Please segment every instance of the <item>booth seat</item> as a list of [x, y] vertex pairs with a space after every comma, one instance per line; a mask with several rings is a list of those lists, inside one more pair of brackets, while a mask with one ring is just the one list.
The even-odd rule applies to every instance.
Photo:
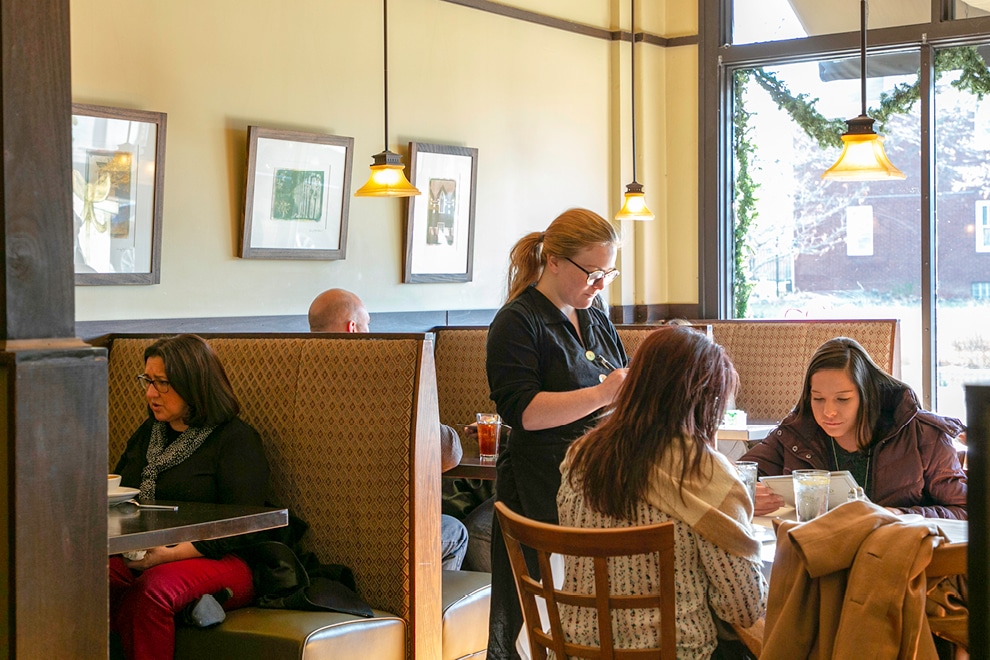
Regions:
[[[338, 659], [347, 657], [441, 659], [480, 656], [487, 642], [487, 602], [490, 579], [486, 574], [464, 574], [441, 580], [439, 538], [440, 520], [440, 448], [432, 335], [427, 334], [297, 335], [204, 335], [221, 358], [241, 405], [241, 417], [260, 432], [271, 468], [270, 502], [289, 509], [310, 524], [301, 544], [324, 562], [348, 565], [354, 572], [359, 594], [375, 609], [375, 618], [366, 619], [338, 613], [246, 608], [229, 613], [222, 625], [209, 629], [178, 628], [176, 658]], [[143, 352], [156, 336], [110, 335], [93, 342], [108, 347], [110, 467], [114, 466], [129, 437], [146, 416], [146, 403], [134, 377], [144, 370]]]
[[[899, 321], [890, 319], [870, 320], [700, 320], [692, 322], [699, 327], [710, 326], [713, 339], [724, 347], [740, 376], [740, 386], [735, 403], [736, 408], [746, 411], [750, 421], [775, 423], [788, 414], [799, 397], [807, 364], [816, 348], [829, 339], [840, 336], [850, 337], [860, 342], [880, 367], [895, 376], [900, 375]], [[471, 327], [440, 327], [432, 329], [436, 336], [436, 368], [441, 422], [455, 427], [473, 419], [476, 412], [493, 410], [485, 369], [488, 326]], [[647, 335], [657, 329], [658, 325], [616, 325], [628, 355], [633, 356]]]

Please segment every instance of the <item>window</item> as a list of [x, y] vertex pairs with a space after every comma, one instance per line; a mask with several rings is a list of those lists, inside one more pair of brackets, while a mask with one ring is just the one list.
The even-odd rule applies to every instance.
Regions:
[[973, 282], [971, 286], [972, 296], [975, 300], [986, 300], [990, 299], [990, 282]]
[[975, 248], [978, 253], [990, 252], [990, 202], [986, 201], [977, 201], [975, 204], [975, 215], [974, 234], [976, 243]]
[[990, 278], [990, 16], [974, 1], [945, 0], [934, 18], [931, 0], [871, 0], [866, 94], [869, 115], [877, 120], [890, 160], [908, 176], [903, 182], [822, 182], [819, 175], [837, 159], [844, 121], [860, 113], [859, 0], [840, 0], [817, 9], [821, 3], [802, 0], [701, 0], [701, 70], [720, 72], [702, 80], [700, 286], [701, 316], [709, 318], [900, 318], [901, 324], [902, 378], [914, 387], [929, 409], [964, 418], [963, 383], [990, 377], [990, 323], [990, 299], [984, 285]]

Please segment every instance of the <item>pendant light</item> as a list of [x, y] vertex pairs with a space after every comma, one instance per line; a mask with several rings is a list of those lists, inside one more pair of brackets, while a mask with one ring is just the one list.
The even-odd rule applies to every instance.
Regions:
[[367, 183], [355, 192], [355, 196], [368, 197], [406, 197], [420, 195], [420, 191], [409, 182], [404, 173], [404, 168], [401, 155], [390, 151], [388, 147], [388, 65], [387, 0], [383, 0], [384, 87], [384, 128], [385, 146], [383, 151], [373, 156], [373, 163], [370, 168], [371, 174]]
[[843, 150], [837, 162], [822, 174], [822, 180], [860, 181], [905, 179], [906, 175], [893, 165], [886, 155], [883, 145], [884, 138], [873, 130], [874, 119], [867, 116], [866, 89], [867, 73], [866, 48], [868, 7], [867, 0], [861, 0], [861, 115], [846, 121], [848, 131], [842, 135]]
[[635, 26], [635, 0], [630, 0], [631, 44], [631, 96], [632, 118], [631, 132], [632, 136], [632, 163], [633, 179], [631, 183], [627, 184], [624, 203], [621, 209], [615, 217], [616, 220], [652, 220], [656, 217], [647, 207], [642, 185], [637, 181], [636, 132], [636, 105], [635, 46], [636, 39]]

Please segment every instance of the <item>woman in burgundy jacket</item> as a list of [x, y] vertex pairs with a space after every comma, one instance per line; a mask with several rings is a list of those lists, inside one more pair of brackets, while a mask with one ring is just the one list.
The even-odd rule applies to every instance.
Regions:
[[[967, 480], [952, 442], [964, 429], [960, 421], [922, 410], [911, 387], [880, 370], [858, 342], [844, 337], [826, 341], [814, 354], [807, 369], [802, 394], [793, 411], [768, 436], [741, 459], [757, 461], [761, 475], [788, 474], [797, 469], [849, 470], [872, 502], [898, 513], [913, 513], [938, 518], [967, 519]], [[783, 501], [761, 486], [756, 505], [756, 515], [767, 514]]]

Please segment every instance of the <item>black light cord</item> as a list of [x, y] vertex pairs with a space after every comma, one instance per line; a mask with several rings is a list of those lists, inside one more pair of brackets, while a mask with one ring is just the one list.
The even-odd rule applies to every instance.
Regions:
[[868, 0], [861, 0], [861, 104], [862, 116], [867, 116], [867, 104], [866, 100], [867, 88], [867, 62], [866, 57], [867, 35], [868, 11]]
[[635, 26], [635, 0], [630, 0], [631, 12], [631, 85], [632, 119], [631, 136], [632, 134], [632, 160], [633, 183], [637, 183], [636, 132], [636, 93], [635, 89], [636, 85], [635, 70], [635, 43], [636, 39]]
[[384, 147], [384, 151], [388, 151], [388, 138], [389, 134], [388, 129], [388, 30], [387, 7], [387, 0], [383, 0], [383, 32], [384, 54]]

